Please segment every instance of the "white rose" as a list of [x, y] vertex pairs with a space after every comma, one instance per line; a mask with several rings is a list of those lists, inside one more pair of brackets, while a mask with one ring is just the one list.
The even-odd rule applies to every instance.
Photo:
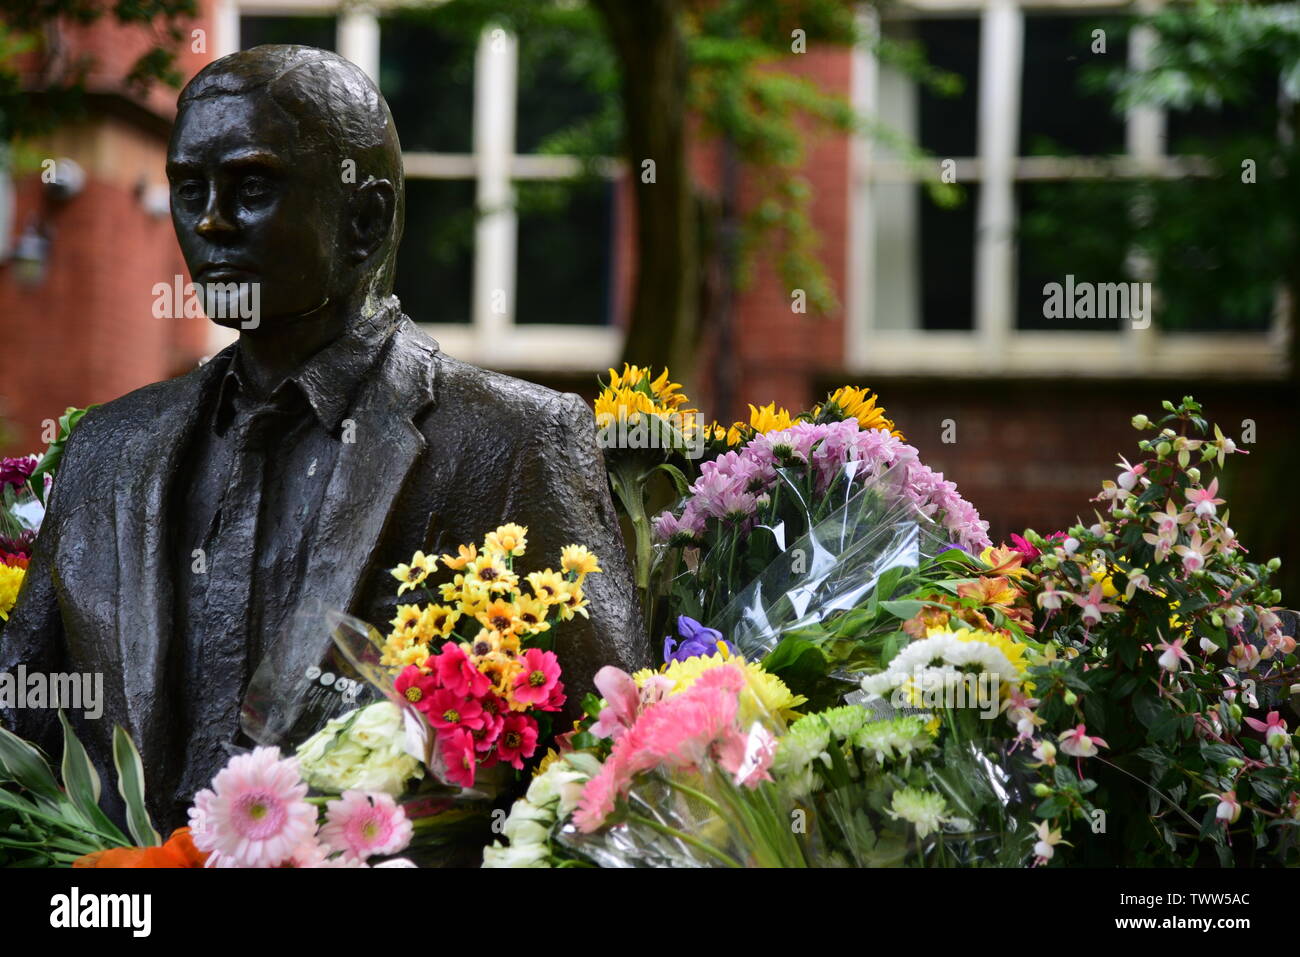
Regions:
[[546, 845], [532, 844], [504, 847], [497, 843], [484, 849], [483, 868], [546, 868], [550, 866], [548, 860], [548, 851]]

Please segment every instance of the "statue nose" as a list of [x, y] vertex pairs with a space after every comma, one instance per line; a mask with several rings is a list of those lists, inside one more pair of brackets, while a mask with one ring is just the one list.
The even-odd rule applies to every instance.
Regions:
[[233, 232], [235, 228], [233, 221], [223, 211], [219, 193], [215, 188], [209, 191], [208, 201], [202, 214], [195, 226], [195, 231], [200, 235], [206, 238], [211, 238], [221, 234]]

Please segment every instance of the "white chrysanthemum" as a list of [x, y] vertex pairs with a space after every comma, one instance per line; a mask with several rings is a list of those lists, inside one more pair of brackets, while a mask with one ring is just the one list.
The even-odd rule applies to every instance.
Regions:
[[907, 758], [914, 752], [921, 752], [933, 747], [933, 739], [925, 729], [925, 720], [919, 716], [910, 715], [903, 717], [871, 722], [858, 731], [854, 739], [855, 746], [864, 751], [872, 752], [879, 762], [895, 758]]
[[885, 671], [864, 677], [860, 683], [864, 691], [881, 697], [932, 669], [937, 669], [942, 676], [960, 671], [981, 673], [996, 677], [1001, 683], [1014, 684], [1021, 680], [1020, 672], [999, 648], [977, 639], [963, 640], [950, 632], [940, 632], [906, 645], [891, 661]]
[[937, 793], [909, 788], [903, 788], [894, 793], [890, 808], [887, 812], [892, 818], [905, 820], [915, 827], [919, 838], [923, 838], [940, 827], [947, 817], [947, 809], [943, 797]]
[[815, 714], [796, 721], [782, 738], [773, 761], [773, 767], [775, 771], [796, 773], [807, 767], [825, 751], [829, 744], [830, 732], [826, 725]]

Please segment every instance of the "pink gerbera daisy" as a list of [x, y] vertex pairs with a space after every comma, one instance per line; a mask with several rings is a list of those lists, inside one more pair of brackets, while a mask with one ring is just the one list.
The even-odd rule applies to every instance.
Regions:
[[327, 820], [320, 833], [321, 839], [333, 849], [341, 851], [349, 858], [363, 860], [371, 856], [385, 856], [397, 853], [407, 846], [414, 830], [404, 811], [386, 794], [367, 794], [360, 791], [350, 790], [344, 792], [340, 799], [327, 802]]
[[195, 847], [210, 853], [207, 866], [236, 867], [277, 867], [289, 860], [296, 850], [314, 836], [316, 824], [316, 809], [304, 799], [309, 788], [302, 782], [296, 758], [281, 759], [279, 748], [258, 747], [252, 753], [237, 755], [214, 777], [212, 788], [199, 791], [189, 815]]
[[561, 672], [557, 656], [552, 652], [530, 647], [521, 657], [524, 667], [515, 681], [513, 692], [513, 698], [516, 703], [527, 705], [541, 705], [546, 703], [559, 679]]

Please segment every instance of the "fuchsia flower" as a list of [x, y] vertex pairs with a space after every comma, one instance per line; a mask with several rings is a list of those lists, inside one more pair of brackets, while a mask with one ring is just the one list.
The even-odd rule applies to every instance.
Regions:
[[1163, 641], [1155, 647], [1164, 649], [1158, 660], [1158, 664], [1164, 669], [1172, 673], [1178, 672], [1181, 662], [1191, 666], [1192, 662], [1183, 647], [1184, 639], [1178, 638], [1171, 644]]
[[327, 801], [327, 823], [321, 828], [320, 837], [328, 846], [356, 860], [364, 860], [371, 856], [385, 856], [397, 853], [409, 845], [413, 832], [413, 828], [404, 811], [396, 805], [392, 797], [386, 794], [369, 795], [360, 791], [350, 790], [344, 792], [340, 800]]
[[213, 780], [211, 788], [199, 791], [188, 815], [195, 847], [210, 853], [206, 866], [227, 867], [276, 867], [289, 860], [297, 849], [313, 840], [316, 828], [316, 809], [305, 800], [309, 786], [302, 782], [297, 761], [293, 758], [281, 759], [278, 747], [258, 747], [252, 753], [236, 755]]
[[1214, 815], [1226, 827], [1236, 822], [1240, 816], [1242, 808], [1233, 790], [1218, 794], [1204, 795], [1203, 800], [1218, 801]]
[[523, 670], [515, 680], [514, 693], [514, 700], [518, 703], [537, 706], [546, 704], [551, 695], [552, 690], [559, 680], [561, 669], [556, 655], [552, 652], [530, 647], [520, 656], [524, 664]]
[[1172, 550], [1181, 556], [1184, 569], [1190, 573], [1198, 571], [1204, 568], [1206, 557], [1213, 549], [1213, 542], [1202, 542], [1200, 531], [1196, 530], [1193, 534], [1189, 545], [1177, 545]]
[[1124, 469], [1117, 478], [1118, 485], [1126, 491], [1131, 491], [1137, 484], [1139, 480], [1146, 472], [1145, 466], [1141, 464], [1134, 466], [1130, 465], [1125, 458], [1121, 456], [1120, 463], [1116, 464]]
[[1281, 718], [1278, 711], [1270, 711], [1266, 717], [1266, 722], [1250, 717], [1244, 718], [1245, 723], [1255, 730], [1264, 733], [1266, 742], [1269, 747], [1280, 750], [1288, 745], [1289, 739], [1287, 725]]
[[1082, 610], [1082, 619], [1086, 626], [1100, 622], [1102, 614], [1121, 611], [1120, 606], [1104, 603], [1103, 587], [1101, 583], [1097, 583], [1092, 586], [1087, 596], [1070, 596]]
[[1224, 504], [1225, 500], [1214, 497], [1218, 490], [1218, 481], [1216, 476], [1207, 488], [1203, 489], [1188, 488], [1185, 493], [1188, 501], [1187, 508], [1192, 509], [1197, 517], [1212, 517], [1217, 514], [1217, 504]]
[[1097, 736], [1089, 736], [1086, 732], [1085, 724], [1080, 724], [1074, 728], [1062, 733], [1059, 737], [1061, 751], [1077, 758], [1093, 757], [1098, 754], [1098, 747], [1109, 747], [1105, 741]]
[[1061, 609], [1063, 600], [1069, 600], [1078, 601], [1077, 596], [1065, 591], [1058, 591], [1051, 580], [1045, 580], [1043, 589], [1038, 595], [1036, 600], [1040, 607], [1049, 611], [1055, 611]]

